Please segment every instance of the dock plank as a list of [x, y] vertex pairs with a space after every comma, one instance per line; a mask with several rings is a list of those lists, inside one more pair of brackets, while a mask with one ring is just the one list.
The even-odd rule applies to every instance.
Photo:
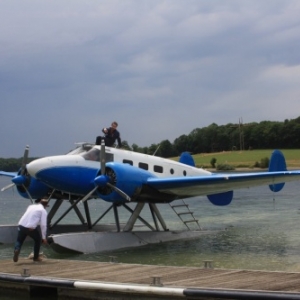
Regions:
[[32, 276], [41, 276], [49, 278], [53, 278], [94, 281], [124, 283], [137, 284], [145, 284], [149, 285], [152, 281], [151, 276], [160, 276], [164, 286], [179, 287], [212, 288], [233, 289], [243, 289], [269, 291], [296, 292], [300, 292], [300, 273], [296, 272], [283, 272], [265, 271], [243, 270], [208, 269], [197, 267], [179, 267], [171, 266], [130, 264], [90, 261], [45, 259], [42, 263], [34, 263], [32, 260], [20, 257], [19, 261], [15, 263], [11, 260], [0, 260], [0, 273], [16, 274], [19, 275], [27, 268]]

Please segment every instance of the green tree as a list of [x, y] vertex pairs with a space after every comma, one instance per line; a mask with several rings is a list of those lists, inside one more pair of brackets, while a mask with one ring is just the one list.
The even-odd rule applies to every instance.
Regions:
[[160, 143], [159, 151], [158, 149], [159, 156], [163, 157], [165, 158], [174, 156], [175, 154], [173, 150], [173, 146], [169, 140], [165, 140]]
[[126, 140], [123, 140], [122, 143], [122, 148], [126, 150], [131, 150], [131, 148]]
[[181, 135], [180, 137], [175, 139], [174, 142], [174, 148], [176, 155], [180, 155], [181, 153], [189, 150], [187, 145], [189, 144], [189, 137], [186, 135]]
[[210, 161], [211, 166], [214, 168], [216, 167], [217, 158], [216, 160], [216, 158], [212, 158]]

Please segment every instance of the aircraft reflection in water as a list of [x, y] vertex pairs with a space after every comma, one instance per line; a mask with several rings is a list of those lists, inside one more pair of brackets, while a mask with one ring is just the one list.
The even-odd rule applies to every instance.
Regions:
[[[181, 155], [179, 162], [154, 156], [108, 147], [83, 143], [82, 145], [66, 155], [46, 157], [35, 160], [27, 164], [29, 148], [26, 147], [21, 168], [18, 173], [0, 172], [0, 175], [11, 177], [13, 183], [1, 190], [15, 186], [22, 197], [32, 200], [36, 198], [46, 198], [55, 200], [48, 215], [49, 231], [52, 248], [57, 251], [73, 251], [81, 253], [90, 253], [139, 246], [147, 244], [196, 237], [203, 233], [198, 223], [184, 200], [191, 197], [206, 195], [211, 203], [218, 206], [222, 206], [230, 204], [233, 198], [233, 190], [260, 185], [269, 185], [272, 192], [279, 192], [283, 187], [285, 182], [299, 180], [300, 170], [294, 171], [287, 171], [284, 157], [278, 149], [271, 154], [269, 172], [257, 172], [234, 174], [215, 174], [196, 167], [192, 156], [186, 152]], [[168, 229], [162, 216], [155, 204], [165, 203], [170, 205], [189, 230], [189, 223], [196, 223], [199, 229], [176, 232]], [[96, 221], [92, 222], [89, 209], [88, 200], [97, 198], [111, 203], [110, 207], [100, 215]], [[60, 227], [59, 223], [73, 208], [81, 222], [77, 225]], [[98, 224], [111, 209], [114, 214], [116, 227]], [[130, 216], [126, 224], [120, 224], [118, 210], [121, 206], [130, 212]], [[53, 219], [64, 200], [68, 200], [71, 206], [52, 224]], [[151, 224], [140, 215], [146, 203], [151, 211], [152, 220]], [[143, 223], [149, 230], [141, 230], [135, 225], [137, 220]], [[84, 204], [85, 217], [81, 212], [78, 207], [79, 202]], [[127, 203], [135, 203], [135, 208], [129, 207]], [[3, 242], [13, 242], [7, 238], [7, 234], [3, 234], [8, 240]], [[187, 221], [183, 216], [190, 216]], [[186, 209], [178, 211], [179, 207]]]

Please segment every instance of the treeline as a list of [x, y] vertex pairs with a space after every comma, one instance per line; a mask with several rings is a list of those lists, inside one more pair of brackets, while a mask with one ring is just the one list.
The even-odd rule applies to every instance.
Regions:
[[[175, 139], [173, 143], [168, 140], [164, 140], [157, 144], [153, 144], [148, 147], [140, 147], [134, 143], [131, 147], [126, 140], [122, 142], [123, 148], [137, 152], [164, 157], [172, 157], [179, 156], [182, 152], [187, 151], [193, 154], [202, 153], [208, 153], [224, 151], [263, 149], [300, 149], [300, 116], [297, 119], [285, 120], [283, 122], [265, 121], [258, 123], [254, 122], [245, 124], [241, 123], [236, 124], [232, 123], [220, 126], [215, 123], [203, 128], [196, 128], [186, 135], [182, 135]], [[18, 171], [22, 163], [22, 158], [7, 158], [9, 159], [0, 158], [0, 170], [11, 172]], [[30, 158], [29, 162], [33, 160], [34, 158]]]
[[[22, 157], [20, 158], [0, 158], [0, 170], [3, 171], [10, 172], [14, 172], [18, 171], [21, 167], [23, 159]], [[28, 158], [28, 163], [37, 158]]]
[[186, 135], [182, 135], [175, 139], [173, 144], [168, 140], [164, 140], [157, 144], [152, 144], [151, 146], [141, 148], [134, 144], [130, 148], [125, 140], [123, 147], [128, 149], [147, 154], [154, 154], [163, 157], [174, 157], [185, 151], [189, 151], [193, 154], [202, 153], [208, 153], [224, 151], [263, 149], [273, 149], [277, 148], [284, 149], [300, 149], [300, 117], [289, 120], [287, 119], [282, 122], [268, 121], [263, 121], [259, 123], [254, 122], [245, 124], [241, 123], [236, 124], [232, 123], [220, 126], [215, 123], [203, 128], [196, 128]]

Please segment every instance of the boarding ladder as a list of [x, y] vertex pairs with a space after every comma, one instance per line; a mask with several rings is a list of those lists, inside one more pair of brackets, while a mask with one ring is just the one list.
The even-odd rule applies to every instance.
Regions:
[[197, 229], [201, 229], [197, 219], [196, 220], [193, 214], [195, 213], [191, 211], [188, 204], [187, 205], [183, 199], [178, 199], [169, 204], [170, 206], [184, 224], [188, 229], [188, 230], [192, 230], [193, 229], [189, 226], [192, 224], [194, 224], [199, 228]]

